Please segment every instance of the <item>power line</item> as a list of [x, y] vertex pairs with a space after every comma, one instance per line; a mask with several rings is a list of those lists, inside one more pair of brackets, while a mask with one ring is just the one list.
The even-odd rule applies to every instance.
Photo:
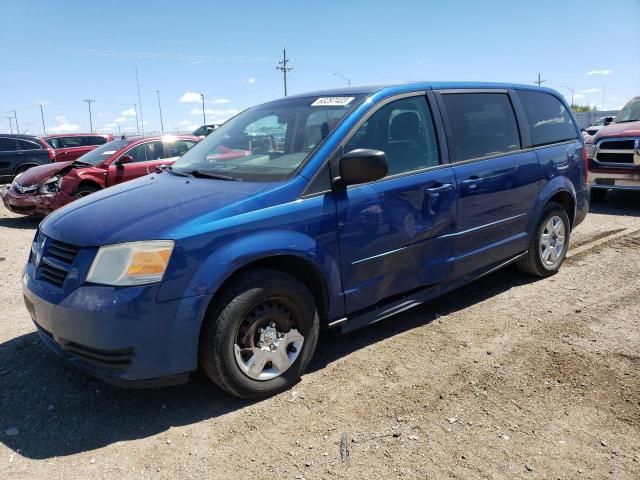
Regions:
[[95, 99], [84, 99], [82, 100], [88, 104], [89, 115], [90, 125], [90, 132], [93, 133], [92, 120], [92, 114], [91, 107], [91, 103], [95, 103]]
[[286, 49], [283, 49], [283, 60], [278, 63], [278, 66], [275, 66], [276, 70], [279, 70], [283, 72], [284, 88], [284, 95], [286, 98], [287, 94], [287, 73], [292, 70], [292, 67], [288, 66], [289, 60], [286, 56]]

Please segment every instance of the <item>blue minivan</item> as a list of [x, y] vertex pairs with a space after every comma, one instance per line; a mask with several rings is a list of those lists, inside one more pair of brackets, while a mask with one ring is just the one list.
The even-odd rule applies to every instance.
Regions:
[[181, 383], [199, 367], [220, 387], [238, 397], [259, 398], [284, 390], [298, 380], [311, 360], [321, 327], [334, 327], [346, 332], [390, 317], [514, 262], [523, 270], [537, 276], [553, 275], [564, 260], [572, 229], [583, 220], [589, 207], [585, 151], [579, 128], [563, 97], [551, 89], [511, 84], [434, 82], [378, 87], [356, 87], [287, 97], [248, 109], [222, 125], [171, 166], [153, 174], [88, 196], [48, 216], [38, 228], [23, 278], [25, 303], [45, 344], [69, 362], [109, 382], [123, 385], [152, 386]]

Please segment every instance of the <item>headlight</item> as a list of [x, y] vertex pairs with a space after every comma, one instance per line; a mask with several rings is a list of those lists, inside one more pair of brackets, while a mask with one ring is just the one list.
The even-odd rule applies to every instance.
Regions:
[[11, 188], [14, 188], [17, 183], [18, 179], [24, 174], [24, 172], [15, 176], [11, 184]]
[[58, 175], [48, 179], [40, 186], [39, 190], [39, 194], [43, 194], [43, 195], [56, 193], [60, 191], [60, 186], [61, 186], [63, 175]]
[[169, 240], [159, 240], [157, 241], [148, 241], [127, 243], [100, 247], [98, 252], [90, 268], [87, 278], [87, 282], [117, 286], [126, 286], [147, 284], [161, 282], [174, 247], [174, 242]]
[[585, 144], [585, 145], [587, 152], [587, 156], [589, 159], [593, 159], [596, 151], [597, 150], [597, 146], [594, 144]]

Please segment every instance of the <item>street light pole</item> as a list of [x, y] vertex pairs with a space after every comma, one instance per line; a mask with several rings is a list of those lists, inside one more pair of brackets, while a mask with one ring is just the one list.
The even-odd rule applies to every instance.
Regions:
[[13, 117], [9, 116], [7, 116], [5, 117], [9, 120], [10, 126], [10, 133], [14, 134], [13, 133], [13, 125], [12, 121]]
[[14, 115], [15, 122], [16, 126], [16, 131], [19, 135], [20, 132], [18, 123], [17, 114], [15, 110], [12, 110], [12, 112]]
[[277, 66], [276, 65], [276, 70], [283, 71], [284, 91], [284, 96], [287, 97], [287, 73], [293, 69], [289, 65], [289, 60], [286, 56], [286, 49], [283, 49], [283, 60], [279, 62]]
[[82, 100], [88, 104], [89, 115], [90, 125], [90, 132], [93, 133], [92, 120], [92, 114], [91, 107], [91, 103], [93, 103], [96, 101], [93, 99], [84, 99]]
[[137, 105], [135, 102], [134, 105], [133, 103], [136, 120], [136, 125], [138, 136], [140, 133], [140, 126], [138, 120], [138, 112]]
[[344, 80], [347, 84], [349, 86], [351, 86], [351, 80], [342, 74], [338, 72], [337, 72], [333, 74], [335, 75], [333, 76], [338, 76]]
[[200, 95], [202, 99], [202, 103], [203, 121], [203, 125], [206, 125], [205, 105], [205, 97], [203, 93], [200, 93]]
[[137, 66], [135, 67], [136, 79], [137, 86], [138, 102], [140, 114], [140, 128], [142, 129], [142, 133], [144, 136], [144, 123], [143, 119], [142, 106], [140, 92], [140, 88], [138, 76], [138, 71]]
[[157, 96], [158, 104], [160, 119], [161, 129], [161, 133], [164, 133], [163, 121], [161, 105], [160, 97], [160, 93], [159, 90], [156, 90]]
[[46, 129], [44, 117], [43, 108], [43, 104], [36, 104], [40, 107], [41, 115], [43, 130], [43, 132], [46, 136]]
[[574, 104], [574, 89], [570, 87], [562, 85], [559, 86], [562, 88], [564, 88], [570, 91], [571, 93], [571, 106], [575, 105]]

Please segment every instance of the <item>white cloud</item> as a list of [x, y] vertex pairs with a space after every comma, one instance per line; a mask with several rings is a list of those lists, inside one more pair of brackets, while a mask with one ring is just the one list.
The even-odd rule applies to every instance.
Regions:
[[243, 83], [250, 84], [255, 84], [257, 80], [255, 78], [251, 77], [246, 80], [243, 80]]
[[[225, 115], [229, 116], [234, 115], [238, 113], [237, 109], [218, 110], [210, 109], [205, 109], [205, 114], [210, 115], [221, 116], [225, 116]], [[202, 115], [202, 109], [194, 108], [188, 112], [193, 115]]]
[[609, 75], [613, 74], [613, 71], [608, 69], [599, 69], [601, 70], [595, 69], [597, 70], [592, 70], [586, 73], [586, 76], [599, 75]]
[[134, 108], [130, 108], [121, 112], [121, 115], [126, 117], [127, 116], [136, 116], [136, 111]]
[[580, 99], [584, 98], [584, 95], [577, 93], [579, 94], [575, 94], [572, 96], [576, 99]]
[[105, 128], [114, 128], [118, 125], [117, 124], [116, 122], [111, 122], [113, 123], [108, 123], [110, 124], [105, 125]]
[[79, 126], [78, 124], [68, 123], [63, 123], [54, 127], [50, 127], [46, 130], [51, 133], [59, 133], [74, 132], [78, 131], [80, 127]]
[[226, 98], [218, 98], [206, 103], [219, 104], [223, 104], [230, 103], [230, 100]]
[[590, 88], [582, 91], [584, 92], [582, 93], [590, 93], [601, 92], [601, 89], [599, 88]]
[[61, 123], [66, 121], [67, 119], [68, 118], [64, 115], [59, 115], [54, 117], [57, 122]]
[[201, 103], [202, 99], [199, 93], [187, 91], [183, 94], [179, 100], [180, 103]]
[[116, 124], [117, 123], [124, 123], [130, 120], [124, 117], [119, 117], [115, 119]]

